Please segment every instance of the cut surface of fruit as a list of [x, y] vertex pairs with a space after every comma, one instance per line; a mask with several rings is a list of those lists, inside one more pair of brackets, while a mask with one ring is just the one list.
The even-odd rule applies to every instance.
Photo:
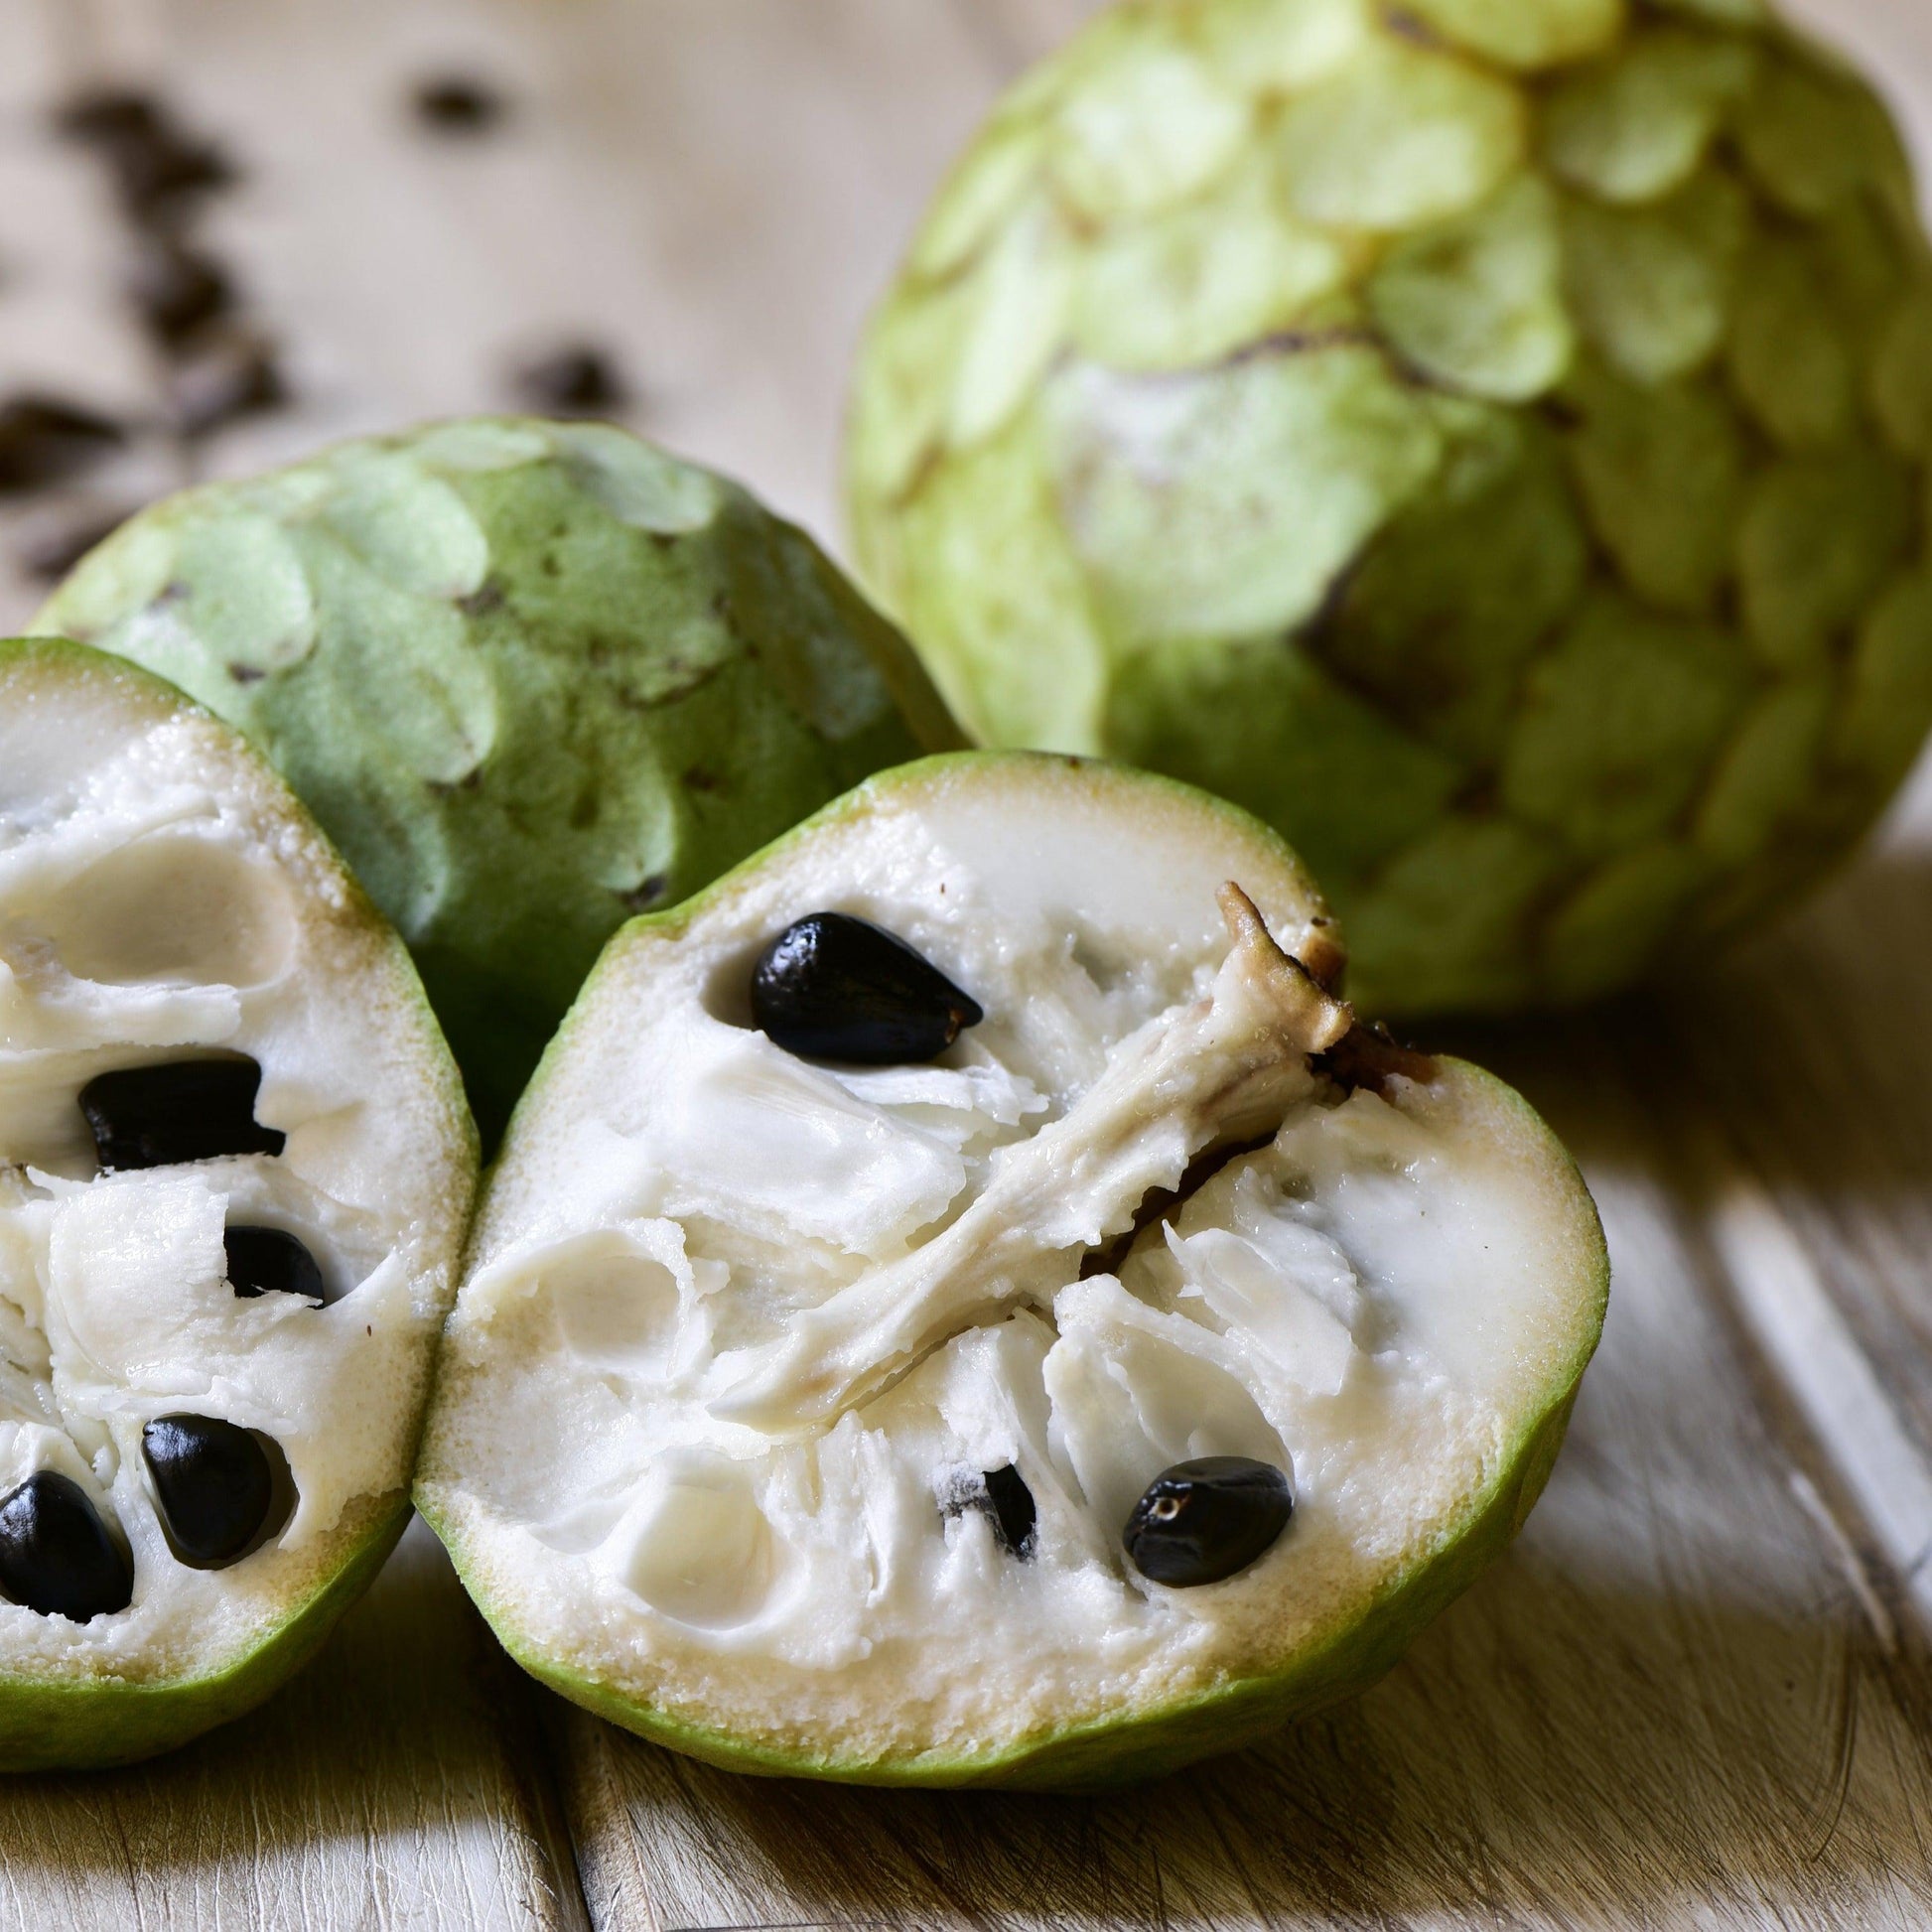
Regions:
[[[1288, 848], [1247, 815], [1172, 781], [1057, 757], [982, 754], [932, 759], [874, 779], [678, 910], [637, 920], [612, 942], [518, 1111], [481, 1213], [433, 1403], [417, 1497], [511, 1653], [556, 1687], [642, 1732], [736, 1767], [886, 1782], [1087, 1784], [1152, 1771], [1233, 1743], [1367, 1683], [1511, 1533], [1542, 1484], [1602, 1318], [1607, 1267], [1594, 1210], [1571, 1161], [1521, 1099], [1477, 1069], [1385, 1046], [1332, 992], [1340, 948], [1319, 898]], [[773, 937], [838, 912], [910, 949], [902, 980], [970, 1000], [977, 1022], [896, 1066], [805, 1057], [754, 1024], [758, 979]]]
[[304, 1659], [399, 1534], [437, 1332], [451, 1295], [476, 1173], [475, 1141], [458, 1078], [405, 951], [285, 786], [236, 734], [146, 673], [67, 641], [0, 642], [0, 1768], [120, 1761], [167, 1747], [254, 1704]]

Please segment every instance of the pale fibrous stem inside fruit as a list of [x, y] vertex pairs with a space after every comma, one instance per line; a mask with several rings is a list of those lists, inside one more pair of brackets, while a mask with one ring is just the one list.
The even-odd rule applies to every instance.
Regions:
[[798, 1314], [781, 1340], [720, 1359], [712, 1415], [771, 1434], [821, 1428], [898, 1379], [957, 1335], [1029, 1303], [1045, 1308], [1080, 1256], [1130, 1228], [1140, 1204], [1209, 1146], [1271, 1134], [1316, 1084], [1308, 1062], [1347, 1036], [1353, 1015], [1275, 942], [1252, 900], [1231, 881], [1218, 896], [1232, 945], [1205, 998], [1146, 1029], [1068, 1112], [1012, 1153], [982, 1193], [951, 1226], [908, 1256], [868, 1273], [822, 1305]]

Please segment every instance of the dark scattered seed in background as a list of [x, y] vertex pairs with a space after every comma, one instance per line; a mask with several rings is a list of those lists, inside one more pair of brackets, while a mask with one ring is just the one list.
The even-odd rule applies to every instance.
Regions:
[[170, 400], [175, 426], [184, 437], [203, 437], [236, 418], [281, 406], [288, 398], [273, 343], [258, 329], [216, 323], [182, 345], [170, 381]]
[[13, 555], [18, 568], [32, 581], [49, 584], [60, 582], [78, 561], [109, 535], [133, 512], [133, 506], [110, 510], [95, 506], [42, 527], [15, 545]]
[[568, 344], [520, 364], [512, 371], [511, 382], [517, 402], [533, 412], [552, 415], [601, 415], [623, 410], [631, 401], [631, 393], [609, 353], [590, 344]]
[[133, 89], [104, 88], [88, 90], [71, 97], [56, 110], [55, 123], [59, 132], [69, 139], [88, 145], [108, 146], [133, 140], [157, 138], [163, 123], [162, 111], [152, 95]]
[[172, 237], [151, 237], [138, 249], [127, 282], [127, 294], [148, 333], [167, 348], [173, 348], [227, 310], [232, 303], [232, 286], [223, 269], [204, 252]]
[[450, 74], [423, 78], [412, 91], [412, 106], [417, 119], [425, 126], [440, 133], [474, 136], [489, 132], [502, 122], [507, 113], [507, 103], [501, 91], [488, 82], [472, 75]]
[[88, 409], [41, 394], [22, 394], [0, 402], [0, 493], [21, 491], [59, 483], [97, 462], [125, 440], [122, 426]]
[[238, 177], [232, 162], [218, 146], [185, 132], [157, 96], [137, 89], [103, 89], [76, 95], [58, 111], [55, 124], [66, 137], [93, 148], [109, 166], [124, 206], [138, 225], [166, 226], [192, 200], [231, 185]]
[[116, 151], [112, 158], [117, 186], [131, 216], [142, 225], [162, 226], [173, 222], [185, 202], [231, 186], [238, 177], [235, 167], [220, 148], [209, 142], [172, 141], [158, 146]]

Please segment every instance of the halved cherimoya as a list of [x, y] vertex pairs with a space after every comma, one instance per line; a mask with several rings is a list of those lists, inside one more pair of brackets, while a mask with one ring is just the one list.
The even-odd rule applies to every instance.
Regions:
[[878, 776], [681, 907], [632, 922], [613, 940], [523, 1101], [482, 1208], [433, 1402], [417, 1496], [498, 1635], [532, 1673], [623, 1725], [730, 1767], [880, 1782], [1084, 1785], [1149, 1773], [1233, 1744], [1366, 1685], [1512, 1535], [1546, 1479], [1604, 1312], [1607, 1267], [1595, 1210], [1568, 1155], [1518, 1095], [1469, 1065], [1408, 1053], [1361, 1028], [1333, 993], [1341, 947], [1295, 856], [1257, 821], [1192, 789], [1119, 768], [1031, 755], [961, 754]]
[[145, 672], [67, 642], [0, 643], [0, 1769], [119, 1762], [169, 1747], [260, 1701], [311, 1653], [400, 1534], [437, 1334], [452, 1294], [476, 1173], [475, 1140], [456, 1073], [405, 951], [282, 782], [235, 733]]

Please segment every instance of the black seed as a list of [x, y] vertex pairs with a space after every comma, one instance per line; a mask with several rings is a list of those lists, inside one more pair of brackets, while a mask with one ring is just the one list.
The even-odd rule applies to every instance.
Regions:
[[104, 1170], [142, 1170], [246, 1154], [280, 1155], [287, 1140], [283, 1133], [257, 1124], [253, 1114], [262, 1071], [251, 1058], [175, 1061], [120, 1069], [99, 1075], [82, 1088], [78, 1102], [92, 1132], [100, 1165]]
[[588, 344], [568, 345], [520, 365], [513, 373], [513, 388], [519, 403], [535, 412], [572, 415], [607, 413], [624, 408], [630, 399], [628, 387], [606, 352]]
[[961, 1030], [981, 1023], [983, 1008], [903, 941], [866, 920], [838, 912], [816, 912], [793, 923], [766, 945], [752, 974], [751, 998], [756, 1024], [777, 1044], [793, 1054], [864, 1065], [891, 1065], [930, 1061], [951, 1046]]
[[322, 1306], [328, 1299], [323, 1275], [311, 1252], [297, 1237], [277, 1227], [230, 1225], [224, 1235], [226, 1275], [236, 1297], [254, 1299], [265, 1293], [285, 1293], [300, 1296]]
[[1174, 1464], [1154, 1479], [1131, 1513], [1122, 1538], [1130, 1558], [1149, 1580], [1173, 1587], [1192, 1587], [1222, 1581], [1250, 1565], [1281, 1536], [1292, 1516], [1293, 1496], [1284, 1471], [1265, 1462], [1242, 1456], [1212, 1456]]
[[0, 402], [0, 493], [23, 491], [57, 483], [97, 462], [122, 443], [125, 434], [119, 425], [92, 411], [49, 396], [27, 393]]
[[195, 1567], [219, 1568], [236, 1561], [260, 1543], [276, 1502], [276, 1469], [257, 1435], [222, 1419], [177, 1414], [157, 1418], [143, 1429], [143, 1451], [172, 1546], [183, 1561]]
[[69, 1476], [41, 1469], [0, 1501], [0, 1593], [42, 1615], [61, 1614], [80, 1623], [124, 1609], [131, 1599], [133, 1577], [131, 1562], [110, 1534], [86, 1492]]
[[138, 252], [127, 282], [127, 295], [151, 335], [170, 350], [229, 308], [232, 300], [232, 288], [225, 272], [205, 254], [167, 236], [153, 238]]
[[476, 77], [455, 74], [424, 79], [414, 89], [412, 103], [416, 116], [425, 125], [440, 132], [468, 135], [486, 133], [504, 118], [508, 106], [502, 94], [491, 84]]
[[984, 1497], [974, 1502], [989, 1518], [1004, 1549], [1024, 1562], [1035, 1554], [1036, 1513], [1035, 1498], [1016, 1466], [1010, 1464], [984, 1473]]

